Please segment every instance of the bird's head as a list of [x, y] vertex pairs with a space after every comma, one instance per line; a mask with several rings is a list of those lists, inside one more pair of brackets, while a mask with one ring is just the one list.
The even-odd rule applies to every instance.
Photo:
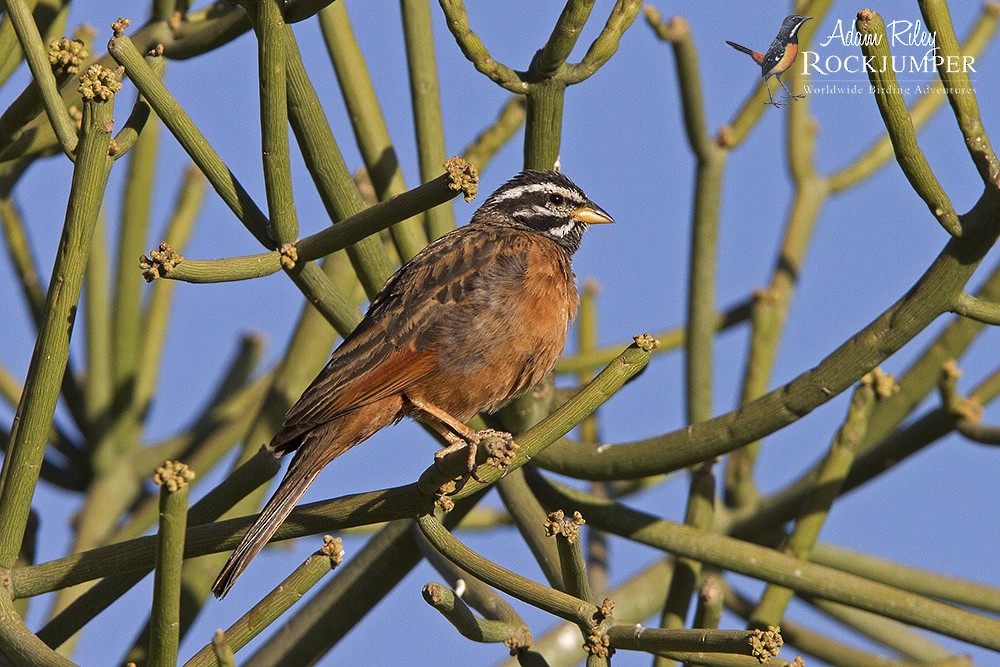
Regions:
[[488, 198], [473, 217], [472, 224], [485, 224], [508, 225], [537, 232], [553, 240], [571, 254], [578, 249], [584, 232], [590, 224], [614, 223], [613, 218], [588, 198], [581, 188], [560, 172], [525, 170], [503, 185]]
[[809, 16], [793, 15], [789, 15], [784, 20], [781, 27], [780, 34], [791, 40], [797, 40], [798, 32], [802, 25], [807, 21], [812, 19], [813, 17]]

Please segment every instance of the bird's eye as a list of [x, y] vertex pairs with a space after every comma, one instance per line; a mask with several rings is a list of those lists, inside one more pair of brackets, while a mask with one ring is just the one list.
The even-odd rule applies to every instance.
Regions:
[[549, 201], [552, 205], [559, 206], [563, 205], [564, 201], [564, 197], [561, 194], [555, 193], [549, 195]]

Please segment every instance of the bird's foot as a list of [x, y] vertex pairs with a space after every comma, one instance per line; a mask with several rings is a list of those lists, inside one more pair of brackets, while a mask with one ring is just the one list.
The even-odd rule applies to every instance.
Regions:
[[439, 472], [443, 472], [441, 465], [444, 458], [450, 454], [463, 448], [467, 448], [467, 473], [471, 478], [480, 483], [485, 483], [477, 474], [478, 468], [477, 459], [478, 447], [483, 440], [498, 444], [488, 444], [489, 457], [487, 462], [498, 467], [503, 467], [505, 475], [517, 446], [510, 434], [492, 429], [471, 432], [462, 438], [455, 436], [455, 442], [435, 453], [435, 466]]
[[784, 105], [780, 102], [773, 100], [768, 100], [761, 103], [766, 105], [770, 105], [777, 109]]
[[803, 99], [805, 98], [805, 94], [798, 94], [796, 95], [784, 95], [783, 97], [786, 99]]

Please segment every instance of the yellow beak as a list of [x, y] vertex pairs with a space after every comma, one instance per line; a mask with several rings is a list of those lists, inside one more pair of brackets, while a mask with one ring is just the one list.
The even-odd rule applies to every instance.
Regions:
[[588, 224], [607, 224], [614, 223], [614, 219], [604, 211], [595, 205], [589, 205], [578, 208], [574, 211], [572, 217], [576, 220]]

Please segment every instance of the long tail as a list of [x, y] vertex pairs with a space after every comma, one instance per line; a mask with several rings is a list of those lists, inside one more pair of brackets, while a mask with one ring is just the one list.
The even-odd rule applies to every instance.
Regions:
[[305, 453], [309, 450], [300, 450], [293, 458], [288, 470], [274, 494], [270, 499], [220, 572], [212, 588], [214, 595], [221, 599], [226, 595], [234, 583], [251, 561], [270, 539], [320, 472], [323, 466], [316, 466]]
[[753, 50], [739, 44], [726, 40], [726, 43], [733, 48], [739, 51], [747, 54], [754, 58], [754, 52]]

